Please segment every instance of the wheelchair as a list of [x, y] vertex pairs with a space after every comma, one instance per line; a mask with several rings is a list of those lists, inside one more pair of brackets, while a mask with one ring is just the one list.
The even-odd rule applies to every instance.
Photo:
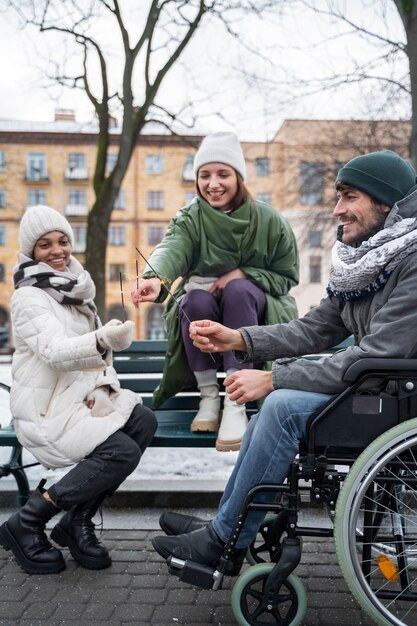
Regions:
[[[167, 560], [170, 572], [185, 582], [206, 589], [219, 590], [230, 567], [230, 558], [247, 515], [252, 511], [264, 511], [266, 516], [256, 539], [248, 549], [247, 558], [250, 565], [238, 578], [232, 590], [232, 609], [238, 624], [242, 626], [300, 626], [307, 607], [306, 593], [299, 577], [294, 572], [301, 559], [303, 537], [334, 537], [336, 552], [343, 576], [354, 597], [375, 623], [381, 626], [415, 626], [417, 622], [417, 359], [372, 359], [364, 358], [347, 369], [344, 378], [349, 386], [310, 419], [306, 437], [284, 483], [280, 485], [259, 485], [251, 490], [244, 502], [217, 568], [210, 567], [172, 557]], [[302, 527], [298, 524], [300, 498], [306, 486], [312, 500], [328, 508], [333, 524], [331, 528]], [[370, 393], [366, 388], [375, 384], [380, 389], [395, 389], [394, 394], [383, 391]]]

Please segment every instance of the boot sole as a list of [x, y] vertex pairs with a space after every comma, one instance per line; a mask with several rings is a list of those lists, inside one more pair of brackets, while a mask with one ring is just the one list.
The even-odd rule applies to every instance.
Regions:
[[80, 551], [77, 545], [73, 540], [71, 536], [66, 533], [62, 528], [55, 527], [51, 533], [50, 538], [61, 547], [68, 547], [69, 550], [73, 558], [84, 567], [87, 569], [96, 570], [104, 569], [112, 565], [112, 561], [110, 556], [102, 557], [92, 557]]
[[227, 442], [229, 441], [223, 441], [218, 439], [215, 446], [217, 451], [239, 451], [241, 446], [242, 440], [238, 440]]
[[7, 521], [0, 528], [0, 545], [6, 550], [10, 550], [12, 551], [17, 562], [22, 568], [25, 571], [30, 574], [53, 574], [61, 572], [66, 568], [66, 564], [64, 560], [51, 563], [38, 563], [31, 560], [26, 557], [17, 541], [7, 527]]
[[219, 422], [209, 421], [199, 421], [196, 423], [191, 423], [190, 430], [192, 432], [218, 432], [219, 428]]

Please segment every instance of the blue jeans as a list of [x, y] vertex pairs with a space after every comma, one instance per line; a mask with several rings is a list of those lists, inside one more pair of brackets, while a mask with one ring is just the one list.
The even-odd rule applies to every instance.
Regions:
[[[259, 413], [251, 418], [243, 439], [237, 462], [227, 484], [219, 506], [219, 510], [213, 521], [213, 529], [223, 541], [227, 541], [245, 498], [250, 489], [260, 484], [282, 484], [288, 474], [290, 466], [298, 452], [299, 444], [305, 433], [309, 417], [324, 405], [332, 396], [330, 395], [296, 390], [280, 389], [268, 395]], [[266, 514], [261, 511], [251, 511], [248, 515], [237, 543], [238, 548], [247, 547], [255, 538], [259, 527]], [[270, 501], [271, 495], [258, 498], [257, 501]]]

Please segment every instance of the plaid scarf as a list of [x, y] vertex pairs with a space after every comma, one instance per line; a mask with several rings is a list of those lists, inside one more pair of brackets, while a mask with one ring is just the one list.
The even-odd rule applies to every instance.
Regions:
[[19, 265], [14, 268], [13, 279], [15, 289], [25, 286], [31, 286], [43, 289], [54, 299], [62, 305], [72, 305], [88, 316], [93, 316], [94, 329], [99, 327], [96, 305], [94, 304], [95, 286], [90, 275], [72, 255], [66, 270], [62, 272], [53, 270], [48, 264], [33, 260], [19, 252]]
[[387, 281], [391, 273], [404, 258], [417, 250], [417, 218], [407, 218], [390, 224], [368, 239], [364, 241], [356, 248], [347, 245], [339, 241], [334, 244], [332, 251], [332, 261], [327, 292], [343, 301], [357, 300], [379, 290]]

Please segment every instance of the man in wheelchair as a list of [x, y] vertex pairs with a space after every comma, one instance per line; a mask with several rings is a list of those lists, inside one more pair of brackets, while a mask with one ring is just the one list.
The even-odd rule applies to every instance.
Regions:
[[[257, 362], [274, 359], [272, 371], [240, 370], [225, 378], [225, 387], [231, 398], [241, 404], [265, 397], [259, 413], [251, 419], [234, 469], [228, 482], [216, 517], [210, 522], [168, 511], [161, 516], [160, 524], [167, 536], [157, 536], [153, 541], [154, 548], [163, 558], [188, 560], [203, 566], [217, 567], [235, 526], [242, 505], [251, 489], [258, 485], [284, 482], [305, 435], [309, 418], [334, 397], [349, 386], [343, 375], [349, 367], [365, 358], [417, 359], [417, 199], [416, 173], [411, 165], [397, 154], [388, 150], [357, 156], [341, 168], [335, 182], [338, 199], [333, 215], [339, 222], [337, 240], [334, 245], [327, 294], [320, 304], [303, 317], [286, 324], [231, 329], [207, 320], [193, 322], [190, 326], [190, 335], [195, 345], [205, 352], [222, 352], [234, 350], [239, 359]], [[247, 548], [255, 537], [266, 512], [253, 510], [246, 518], [231, 556], [229, 574], [238, 575]], [[324, 351], [352, 336], [355, 343], [344, 350], [316, 360], [295, 357]]]

